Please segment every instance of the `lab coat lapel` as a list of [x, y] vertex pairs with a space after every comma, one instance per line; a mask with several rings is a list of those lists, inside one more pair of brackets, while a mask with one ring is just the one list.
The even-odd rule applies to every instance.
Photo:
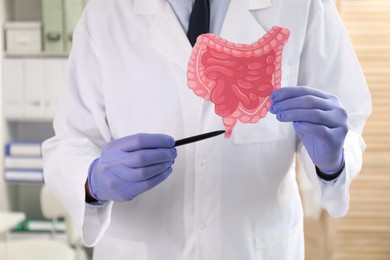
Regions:
[[133, 5], [133, 9], [135, 13], [142, 14], [153, 14], [158, 13], [162, 6], [165, 1], [163, 0], [134, 0]]
[[191, 53], [192, 47], [189, 41], [174, 12], [166, 0], [161, 6], [161, 10], [157, 14], [154, 22], [150, 30], [149, 35], [149, 44], [158, 51], [166, 57], [185, 70], [187, 69], [188, 61]]
[[246, 1], [238, 0], [231, 0], [229, 7], [226, 14], [224, 23], [221, 32], [220, 36], [230, 41], [237, 43], [243, 43], [248, 44], [252, 43], [256, 41], [262, 36], [266, 33], [267, 28], [263, 28], [255, 19], [251, 13], [251, 11], [270, 7], [272, 5], [271, 0], [250, 0]]
[[[184, 70], [187, 70], [188, 61], [192, 48], [185, 33], [180, 24], [174, 12], [167, 1], [157, 0], [136, 0], [135, 11], [147, 14], [156, 13], [156, 18], [149, 32], [149, 44], [162, 54]], [[272, 6], [271, 0], [231, 0], [220, 35], [228, 40], [239, 43], [251, 43], [258, 40], [266, 31], [254, 18], [251, 13], [252, 10], [262, 9]]]

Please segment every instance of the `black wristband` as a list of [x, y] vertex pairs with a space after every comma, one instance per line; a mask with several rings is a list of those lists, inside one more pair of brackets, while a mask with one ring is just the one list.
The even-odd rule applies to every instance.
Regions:
[[319, 178], [320, 178], [326, 181], [331, 181], [336, 179], [343, 171], [345, 167], [345, 161], [344, 161], [342, 166], [341, 167], [337, 172], [330, 174], [325, 173], [320, 170], [317, 166], [315, 166], [316, 172]]

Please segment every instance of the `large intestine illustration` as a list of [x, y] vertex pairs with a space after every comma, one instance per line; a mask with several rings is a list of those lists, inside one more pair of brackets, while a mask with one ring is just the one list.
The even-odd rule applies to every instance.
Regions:
[[288, 29], [274, 26], [261, 38], [257, 41], [251, 44], [237, 44], [226, 40], [218, 36], [211, 34], [204, 34], [199, 36], [193, 50], [189, 61], [187, 73], [187, 82], [188, 86], [196, 95], [214, 103], [216, 115], [221, 116], [226, 131], [225, 137], [230, 138], [234, 127], [238, 120], [243, 123], [256, 123], [267, 114], [271, 105], [271, 101], [269, 97], [272, 92], [280, 87], [282, 72], [282, 55], [284, 47], [288, 40], [290, 33]]

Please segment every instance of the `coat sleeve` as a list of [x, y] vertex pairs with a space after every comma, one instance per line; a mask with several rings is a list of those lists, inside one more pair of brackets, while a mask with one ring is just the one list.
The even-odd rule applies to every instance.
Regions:
[[61, 96], [54, 121], [55, 136], [43, 142], [44, 174], [45, 181], [51, 190], [60, 200], [71, 216], [76, 227], [82, 235], [84, 243], [88, 246], [94, 246], [107, 228], [110, 222], [110, 217], [112, 202], [107, 203], [103, 206], [95, 207], [85, 204], [85, 194], [84, 185], [86, 181], [90, 163], [96, 158], [100, 156], [102, 146], [111, 140], [111, 136], [106, 117], [102, 86], [102, 58], [97, 45], [89, 33], [85, 24], [84, 14], [75, 31], [73, 46], [69, 59], [64, 85], [61, 92]]
[[303, 50], [301, 56], [299, 69], [298, 84], [314, 87], [336, 95], [349, 114], [349, 130], [344, 145], [344, 151], [346, 167], [344, 171], [336, 180], [328, 182], [318, 178], [313, 164], [307, 152], [302, 144], [298, 145], [303, 168], [320, 197], [321, 204], [333, 216], [342, 216], [347, 213], [349, 206], [349, 185], [358, 174], [362, 165], [362, 154], [366, 146], [361, 135], [365, 123], [371, 112], [371, 100], [364, 76], [345, 29], [336, 9], [331, 0], [312, 0]]

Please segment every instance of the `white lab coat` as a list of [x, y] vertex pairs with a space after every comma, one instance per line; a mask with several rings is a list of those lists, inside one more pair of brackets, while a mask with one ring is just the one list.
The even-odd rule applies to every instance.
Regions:
[[102, 146], [114, 139], [141, 132], [170, 134], [176, 139], [223, 128], [222, 119], [216, 115], [212, 104], [197, 97], [186, 85], [186, 70], [191, 47], [173, 11], [166, 0], [92, 0], [86, 9], [75, 33], [73, 49], [70, 58], [67, 79], [54, 123], [56, 135], [44, 143], [45, 180], [70, 213], [87, 246], [96, 246], [94, 259], [126, 260], [195, 259], [222, 260], [303, 259], [304, 247], [302, 207], [295, 176], [295, 158], [299, 153], [307, 175], [315, 188], [323, 206], [334, 216], [343, 216], [348, 211], [350, 183], [361, 168], [364, 145], [360, 133], [371, 110], [370, 96], [361, 70], [346, 34], [331, 0], [231, 0], [220, 36], [234, 42], [253, 43], [274, 25], [288, 28], [292, 35], [284, 50], [282, 86], [306, 85], [336, 94], [349, 113], [350, 129], [345, 144], [346, 169], [336, 182], [324, 182], [316, 176], [312, 162], [297, 138], [291, 123], [279, 123], [271, 113], [255, 124], [237, 124], [230, 140], [222, 136], [178, 148], [178, 155], [172, 175], [157, 187], [126, 203], [107, 203], [101, 207], [86, 206], [84, 186], [90, 163], [100, 155]]

